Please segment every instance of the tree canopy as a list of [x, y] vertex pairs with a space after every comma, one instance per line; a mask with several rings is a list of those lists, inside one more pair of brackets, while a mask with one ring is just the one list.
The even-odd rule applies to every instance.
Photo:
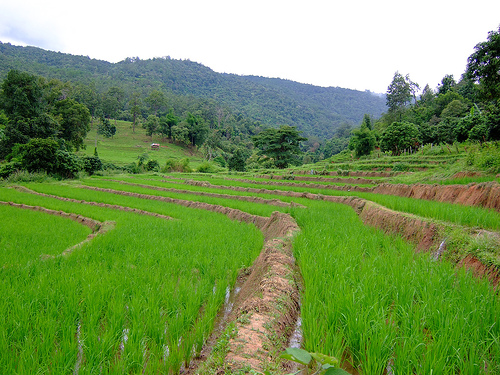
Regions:
[[487, 100], [498, 100], [500, 97], [500, 26], [498, 31], [490, 31], [488, 35], [487, 41], [479, 43], [475, 46], [475, 50], [473, 54], [469, 56], [466, 71], [466, 76], [474, 81], [479, 83], [481, 95]]
[[298, 161], [298, 155], [302, 154], [299, 146], [301, 141], [305, 141], [308, 139], [301, 136], [299, 131], [294, 127], [284, 125], [277, 129], [272, 128], [265, 130], [253, 137], [254, 146], [259, 149], [258, 154], [261, 155], [265, 155], [274, 160], [274, 165], [278, 168], [285, 168], [294, 161]]

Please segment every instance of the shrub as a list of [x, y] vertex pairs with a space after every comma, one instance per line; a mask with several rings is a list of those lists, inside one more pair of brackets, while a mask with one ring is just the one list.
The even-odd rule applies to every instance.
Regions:
[[217, 171], [217, 167], [211, 163], [207, 161], [204, 161], [197, 169], [197, 171], [201, 173], [216, 173]]
[[73, 153], [67, 151], [61, 150], [56, 150], [55, 164], [53, 168], [53, 173], [63, 178], [74, 178], [83, 168], [83, 162], [78, 156]]
[[83, 168], [89, 175], [93, 175], [96, 171], [99, 171], [103, 169], [103, 164], [99, 157], [97, 156], [85, 156], [87, 157], [83, 157], [82, 162], [83, 160]]
[[148, 160], [144, 167], [148, 171], [154, 171], [156, 172], [160, 170], [160, 166], [157, 160], [153, 159], [149, 160]]

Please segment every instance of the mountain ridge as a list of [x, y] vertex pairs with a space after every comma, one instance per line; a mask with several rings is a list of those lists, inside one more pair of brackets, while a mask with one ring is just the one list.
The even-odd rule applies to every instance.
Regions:
[[337, 87], [324, 87], [301, 83], [285, 79], [226, 73], [219, 73], [202, 64], [188, 60], [180, 60], [164, 57], [142, 60], [138, 58], [128, 58], [116, 63], [93, 59], [87, 56], [75, 55], [49, 51], [36, 47], [22, 47], [0, 42], [0, 79], [4, 79], [9, 69], [18, 69], [49, 78], [54, 78], [75, 83], [89, 84], [94, 81], [98, 90], [103, 91], [112, 86], [119, 86], [129, 93], [133, 90], [140, 89], [145, 92], [157, 89], [177, 95], [211, 99], [229, 106], [238, 113], [267, 125], [275, 127], [283, 124], [295, 126], [307, 136], [314, 136], [324, 139], [332, 137], [336, 129], [345, 122], [355, 126], [360, 123], [365, 113], [377, 118], [386, 110], [385, 97], [373, 93]]

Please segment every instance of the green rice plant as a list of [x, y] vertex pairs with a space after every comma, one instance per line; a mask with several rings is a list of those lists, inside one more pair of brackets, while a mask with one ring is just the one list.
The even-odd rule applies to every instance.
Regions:
[[2, 230], [0, 234], [0, 264], [3, 267], [10, 267], [25, 264], [28, 262], [38, 260], [41, 255], [55, 256], [60, 254], [65, 250], [73, 246], [82, 241], [91, 233], [91, 229], [69, 219], [64, 217], [60, 217], [41, 212], [0, 204], [0, 220], [2, 223]]
[[[179, 217], [183, 220], [167, 220], [24, 193], [10, 189], [0, 188], [2, 198], [76, 213], [91, 217], [116, 221], [116, 228], [103, 235], [97, 237], [69, 255], [43, 261], [37, 260], [24, 265], [1, 269], [0, 286], [3, 298], [0, 304], [0, 367], [7, 373], [47, 372], [88, 374], [93, 373], [175, 373], [194, 355], [193, 344], [198, 340], [197, 348], [210, 334], [215, 314], [224, 301], [226, 287], [235, 283], [238, 269], [249, 266], [262, 247], [262, 234], [253, 226], [232, 221], [223, 215], [157, 202], [152, 202], [130, 197], [119, 197], [119, 203]], [[71, 189], [68, 185], [52, 184], [49, 189], [62, 193]], [[112, 194], [91, 192], [98, 199], [111, 198]]]
[[350, 207], [311, 201], [308, 210], [295, 210], [293, 214], [303, 229], [294, 244], [294, 250], [304, 278], [304, 292], [302, 298], [302, 325], [305, 349], [347, 359], [364, 373], [382, 373], [389, 365], [394, 373], [466, 373], [472, 368], [477, 369], [472, 373], [484, 373], [485, 363], [490, 374], [500, 371], [500, 349], [498, 345], [500, 333], [496, 318], [500, 315], [500, 300], [485, 280], [478, 280], [464, 270], [457, 272], [449, 262], [433, 262], [426, 254], [415, 254], [412, 247], [400, 239], [388, 236], [376, 230], [364, 226]]

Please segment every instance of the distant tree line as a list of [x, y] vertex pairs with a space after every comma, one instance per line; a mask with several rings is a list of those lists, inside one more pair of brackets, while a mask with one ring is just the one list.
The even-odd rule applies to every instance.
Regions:
[[[133, 133], [138, 125], [144, 128], [148, 136], [175, 143], [202, 151], [208, 161], [213, 161], [224, 167], [236, 170], [245, 170], [247, 161], [255, 150], [264, 145], [256, 136], [260, 133], [270, 135], [276, 132], [282, 136], [286, 133], [290, 148], [282, 155], [272, 151], [273, 140], [269, 141], [265, 157], [253, 161], [253, 167], [259, 167], [264, 161], [274, 167], [282, 168], [290, 163], [300, 163], [301, 159], [296, 156], [300, 153], [299, 144], [302, 139], [294, 128], [282, 126], [279, 130], [268, 128], [239, 115], [211, 100], [187, 99], [180, 101], [178, 96], [171, 97], [159, 90], [152, 90], [145, 95], [138, 92], [127, 93], [119, 87], [112, 87], [100, 93], [93, 83], [72, 85], [54, 79], [50, 80], [25, 72], [10, 70], [1, 86], [0, 97], [0, 158], [5, 161], [0, 168], [0, 177], [5, 177], [16, 170], [23, 169], [31, 172], [42, 171], [62, 177], [73, 177], [83, 170], [91, 174], [103, 167], [98, 155], [96, 137], [94, 157], [79, 157], [75, 153], [84, 147], [84, 141], [89, 130], [94, 127], [98, 136], [113, 137], [116, 133], [116, 119], [131, 120]], [[298, 140], [291, 143], [291, 136], [295, 136]]]
[[358, 156], [367, 155], [378, 145], [382, 151], [387, 151], [397, 156], [406, 150], [415, 149], [424, 144], [450, 144], [467, 141], [483, 143], [483, 142], [500, 140], [500, 27], [498, 31], [491, 31], [488, 35], [487, 41], [477, 44], [474, 52], [468, 59], [466, 70], [458, 83], [452, 75], [445, 75], [436, 89], [431, 89], [428, 84], [420, 92], [420, 86], [411, 80], [409, 75], [404, 76], [398, 72], [395, 73], [392, 81], [388, 87], [386, 96], [388, 111], [372, 125], [365, 119], [359, 128], [352, 131], [349, 147]]

